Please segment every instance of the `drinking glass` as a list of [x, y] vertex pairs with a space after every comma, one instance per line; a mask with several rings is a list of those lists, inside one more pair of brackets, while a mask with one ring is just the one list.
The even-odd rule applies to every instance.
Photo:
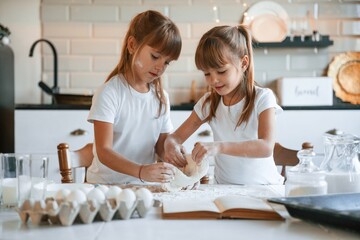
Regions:
[[30, 198], [36, 201], [39, 200], [45, 199], [47, 185], [48, 177], [49, 156], [42, 154], [31, 154], [30, 157], [30, 167], [31, 187]]
[[25, 200], [30, 199], [37, 201], [41, 200], [45, 198], [47, 182], [48, 174], [49, 157], [45, 155], [41, 154], [30, 154], [30, 157], [26, 159], [18, 159], [18, 179], [19, 177], [18, 185], [19, 193], [18, 191], [19, 201], [19, 206], [22, 205]]
[[27, 168], [26, 164], [28, 163], [30, 156], [26, 154], [5, 153], [1, 155], [1, 169], [0, 173], [1, 177], [1, 195], [0, 200], [1, 208], [14, 207], [18, 205], [19, 194], [18, 183], [18, 178], [19, 174], [23, 174], [23, 173]]
[[0, 177], [1, 181], [0, 188], [0, 200], [1, 208], [8, 208], [21, 206], [24, 201], [28, 199], [39, 200], [44, 199], [46, 194], [46, 186], [48, 174], [49, 157], [41, 154], [25, 154], [8, 153], [4, 154], [1, 154], [0, 169]]

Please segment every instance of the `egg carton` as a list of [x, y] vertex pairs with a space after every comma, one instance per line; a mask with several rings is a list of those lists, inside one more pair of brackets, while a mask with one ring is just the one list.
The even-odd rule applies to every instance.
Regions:
[[23, 204], [17, 210], [22, 222], [25, 224], [29, 222], [29, 218], [33, 225], [46, 224], [60, 224], [65, 226], [69, 226], [75, 223], [83, 223], [88, 224], [94, 221], [103, 221], [107, 222], [112, 220], [119, 219], [126, 220], [135, 217], [144, 218], [154, 204], [154, 199], [151, 206], [145, 206], [144, 201], [140, 199], [135, 201], [133, 205], [129, 207], [124, 201], [118, 201], [115, 199], [107, 199], [103, 204], [95, 200], [89, 200], [81, 204], [75, 201], [71, 201], [55, 200], [49, 197], [49, 199], [37, 201], [25, 200]]

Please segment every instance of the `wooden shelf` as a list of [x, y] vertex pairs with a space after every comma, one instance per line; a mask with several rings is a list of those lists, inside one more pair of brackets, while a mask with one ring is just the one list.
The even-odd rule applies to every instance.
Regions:
[[253, 45], [254, 48], [285, 48], [283, 47], [292, 48], [297, 48], [295, 47], [304, 48], [324, 48], [333, 45], [333, 41], [331, 40], [330, 39], [328, 35], [321, 35], [321, 37], [320, 41], [313, 41], [312, 39], [312, 35], [306, 35], [304, 41], [301, 41], [301, 37], [299, 36], [295, 36], [292, 42], [289, 36], [284, 41], [280, 42], [254, 42]]

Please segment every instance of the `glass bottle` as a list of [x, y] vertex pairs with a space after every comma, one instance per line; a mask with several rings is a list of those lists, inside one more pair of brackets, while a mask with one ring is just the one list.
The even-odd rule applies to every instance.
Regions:
[[285, 183], [285, 196], [290, 196], [319, 195], [327, 193], [327, 183], [325, 179], [325, 174], [313, 163], [313, 159], [316, 155], [312, 147], [310, 148], [302, 149], [296, 154], [299, 159], [299, 164], [293, 167], [286, 172], [287, 179]]
[[327, 132], [324, 136], [324, 150], [325, 156], [323, 161], [319, 167], [326, 172], [326, 180], [328, 184], [328, 193], [360, 192], [360, 164], [359, 160], [360, 144], [360, 138], [353, 135], [337, 131], [338, 132]]

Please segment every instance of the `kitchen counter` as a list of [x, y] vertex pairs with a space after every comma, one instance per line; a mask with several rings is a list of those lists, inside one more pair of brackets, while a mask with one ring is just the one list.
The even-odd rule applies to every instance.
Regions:
[[[334, 104], [331, 106], [281, 106], [285, 110], [360, 110], [360, 104], [356, 105], [343, 102], [337, 98], [334, 98]], [[65, 110], [73, 110], [90, 109], [90, 105], [72, 105], [52, 104], [16, 104], [16, 109], [20, 109], [45, 110], [49, 109], [58, 110], [64, 109]], [[180, 111], [187, 110], [192, 111], [194, 104], [192, 103], [185, 103], [177, 105], [172, 105], [170, 109], [175, 111], [180, 110]]]
[[18, 110], [89, 110], [91, 106], [87, 105], [71, 105], [53, 104], [16, 104], [15, 109]]
[[[329, 106], [280, 106], [285, 110], [360, 110], [360, 104], [357, 104], [357, 105], [344, 102], [338, 98], [334, 95], [333, 96], [333, 105]], [[194, 103], [182, 103], [184, 104], [175, 105], [171, 106], [171, 110], [192, 110], [194, 105]]]
[[[51, 224], [34, 225], [30, 222], [26, 224], [22, 224], [18, 215], [14, 210], [0, 211], [0, 239], [52, 240], [61, 239], [75, 240], [88, 239], [90, 240], [133, 239], [145, 240], [150, 239], [170, 239], [174, 240], [187, 239], [203, 239], [207, 240], [234, 239], [272, 239], [285, 240], [300, 239], [304, 240], [309, 239], [325, 240], [340, 239], [359, 239], [359, 233], [339, 229], [299, 220], [290, 217], [285, 210], [278, 209], [282, 215], [286, 217], [286, 221], [256, 220], [184, 220], [163, 220], [161, 217], [161, 208], [153, 208], [145, 218], [134, 218], [127, 220], [113, 220], [109, 222], [97, 221], [89, 224], [75, 223], [71, 226], [49, 225]], [[247, 186], [232, 186], [228, 187], [224, 185], [201, 185], [200, 190], [194, 190], [192, 194], [187, 191], [184, 195], [191, 195], [196, 196], [198, 191], [206, 192], [206, 189], [212, 189], [216, 192], [221, 192], [227, 189], [233, 192], [236, 191], [241, 194], [248, 193], [264, 193]], [[178, 192], [171, 195], [181, 199], [182, 192]], [[164, 198], [169, 199], [169, 193], [164, 193]], [[261, 186], [268, 189], [271, 186]]]

